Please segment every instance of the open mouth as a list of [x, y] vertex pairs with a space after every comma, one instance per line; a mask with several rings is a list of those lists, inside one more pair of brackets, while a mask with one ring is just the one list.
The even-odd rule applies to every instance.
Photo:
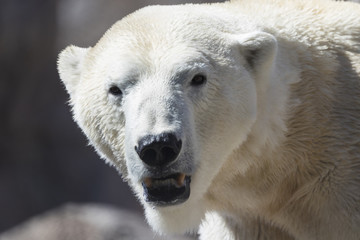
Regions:
[[148, 177], [143, 179], [142, 185], [144, 189], [144, 196], [146, 201], [158, 206], [166, 206], [178, 204], [185, 202], [189, 198], [190, 194], [190, 187], [191, 177], [187, 176], [183, 173], [175, 173], [165, 177], [157, 178], [152, 178]]

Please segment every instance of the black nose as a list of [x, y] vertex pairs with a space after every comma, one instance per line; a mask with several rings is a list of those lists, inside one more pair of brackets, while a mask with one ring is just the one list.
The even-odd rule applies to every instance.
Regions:
[[182, 141], [177, 139], [175, 135], [171, 133], [163, 133], [159, 135], [150, 135], [146, 136], [139, 141], [138, 146], [135, 146], [135, 149], [141, 160], [149, 166], [154, 167], [163, 167], [175, 161], [181, 149]]

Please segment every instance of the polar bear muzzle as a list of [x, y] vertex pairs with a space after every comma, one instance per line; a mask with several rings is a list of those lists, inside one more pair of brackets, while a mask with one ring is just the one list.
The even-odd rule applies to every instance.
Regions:
[[167, 206], [181, 203], [187, 200], [190, 195], [190, 185], [191, 177], [187, 176], [183, 173], [173, 173], [169, 170], [172, 163], [176, 161], [182, 147], [182, 141], [176, 137], [176, 135], [172, 133], [162, 133], [158, 135], [148, 135], [140, 139], [138, 143], [134, 148], [139, 157], [143, 162], [152, 174], [151, 176], [143, 179], [142, 184], [144, 191], [144, 197], [146, 201], [157, 206]]

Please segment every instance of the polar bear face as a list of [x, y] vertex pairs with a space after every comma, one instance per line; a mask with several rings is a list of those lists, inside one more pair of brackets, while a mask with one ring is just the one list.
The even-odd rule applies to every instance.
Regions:
[[201, 203], [211, 183], [232, 151], [240, 146], [250, 133], [257, 116], [257, 92], [260, 86], [266, 82], [267, 71], [271, 71], [271, 67], [276, 51], [276, 40], [269, 34], [256, 31], [248, 32], [242, 29], [233, 30], [229, 28], [235, 19], [222, 19], [217, 11], [206, 6], [200, 12], [188, 6], [174, 7], [169, 11], [168, 7], [156, 7], [145, 8], [116, 23], [104, 36], [95, 47], [86, 49], [71, 46], [62, 52], [59, 59], [59, 72], [69, 94], [75, 119], [99, 154], [111, 164], [116, 166], [131, 186], [145, 208], [147, 219], [154, 229], [161, 232], [181, 232], [197, 227], [204, 214], [204, 207]]

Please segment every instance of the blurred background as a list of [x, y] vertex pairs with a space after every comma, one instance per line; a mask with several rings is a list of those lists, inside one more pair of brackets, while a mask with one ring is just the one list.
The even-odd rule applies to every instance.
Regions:
[[204, 2], [200, 0], [53, 0], [0, 0], [0, 170], [0, 233], [12, 228], [33, 216], [55, 208], [69, 202], [78, 203], [102, 203], [141, 213], [142, 209], [128, 187], [114, 169], [106, 165], [87, 144], [85, 137], [73, 121], [67, 103], [68, 97], [59, 79], [56, 68], [57, 54], [69, 44], [85, 47], [93, 46], [106, 30], [116, 21], [137, 9], [151, 4], [175, 4], [189, 2]]

